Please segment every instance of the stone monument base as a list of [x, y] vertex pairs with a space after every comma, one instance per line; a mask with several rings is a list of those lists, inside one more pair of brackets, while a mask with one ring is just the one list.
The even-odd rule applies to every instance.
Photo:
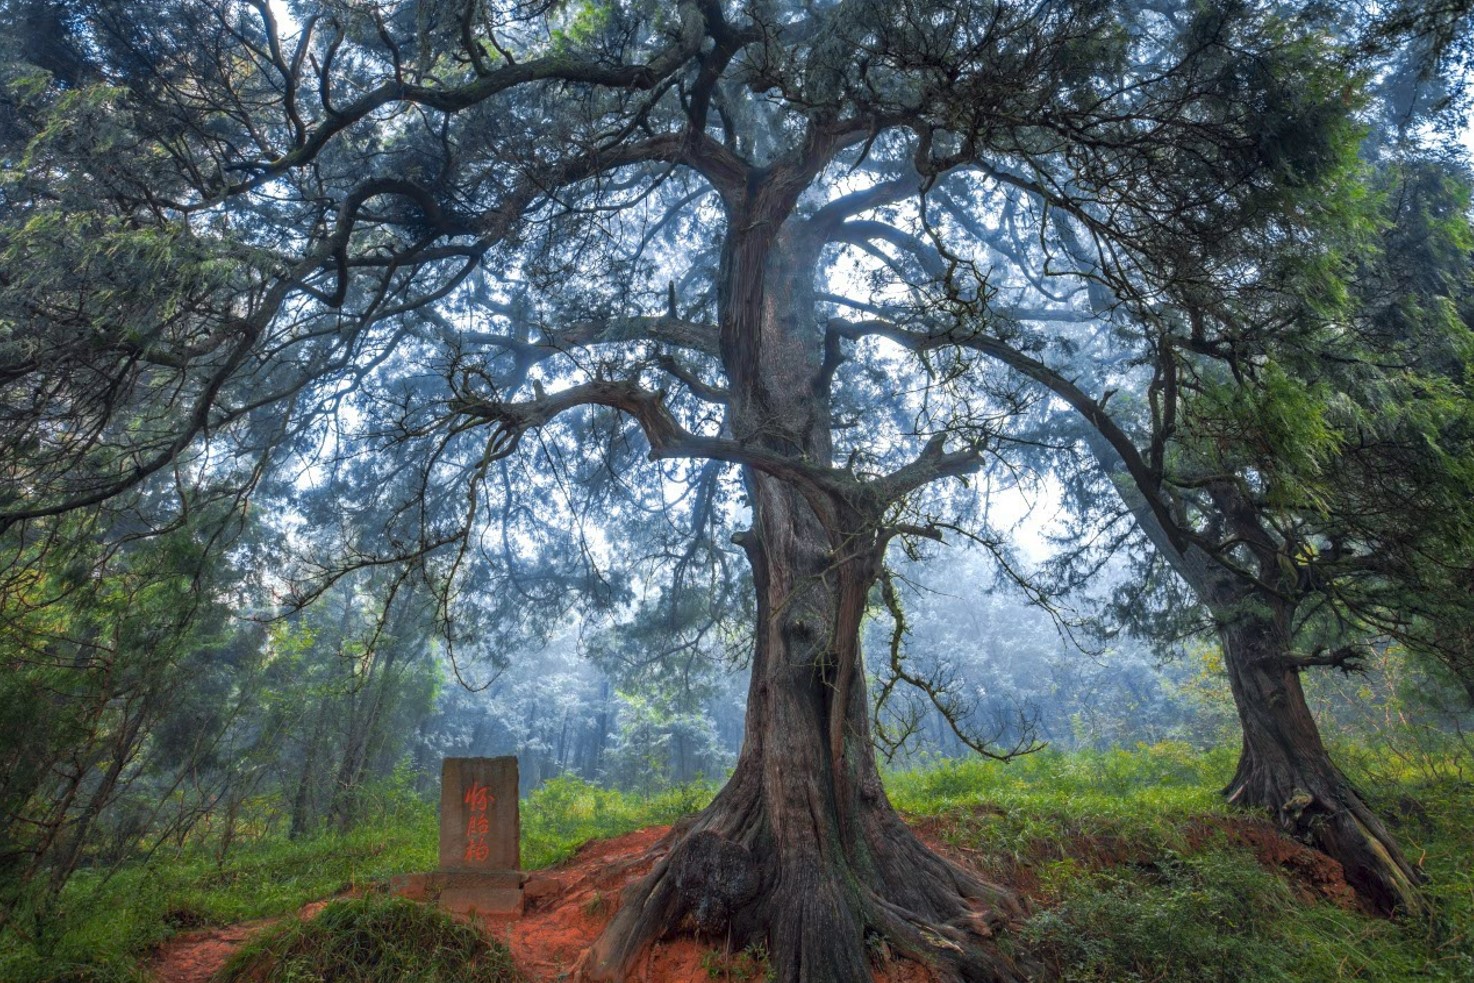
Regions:
[[492, 915], [501, 916], [520, 916], [523, 912], [523, 875], [518, 871], [437, 872], [397, 875], [390, 879], [390, 892], [412, 900], [433, 902], [451, 914], [466, 916]]

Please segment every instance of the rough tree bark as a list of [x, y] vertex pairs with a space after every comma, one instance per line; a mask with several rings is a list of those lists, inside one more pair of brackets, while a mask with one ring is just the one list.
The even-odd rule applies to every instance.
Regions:
[[[758, 625], [743, 749], [731, 780], [646, 879], [628, 891], [617, 914], [591, 954], [588, 976], [597, 980], [625, 980], [650, 942], [681, 928], [724, 938], [736, 947], [764, 940], [778, 981], [851, 983], [869, 979], [867, 939], [880, 938], [902, 955], [934, 964], [943, 979], [1014, 980], [1021, 977], [1006, 961], [979, 946], [1010, 918], [1023, 914], [1019, 902], [1005, 890], [984, 883], [937, 856], [918, 841], [893, 810], [880, 783], [870, 743], [863, 673], [853, 673], [847, 687], [839, 686], [838, 650], [858, 647], [854, 610], [862, 610], [869, 581], [863, 557], [833, 567], [823, 530], [802, 496], [778, 482], [757, 477], [752, 483], [756, 493], [755, 527], [743, 541], [753, 564], [759, 597]], [[843, 722], [841, 754], [831, 757], [830, 723], [837, 712]]]
[[[1117, 477], [1116, 489], [1146, 534], [1217, 621], [1233, 698], [1243, 734], [1237, 774], [1223, 791], [1231, 803], [1268, 810], [1283, 829], [1341, 863], [1349, 884], [1379, 913], [1422, 913], [1427, 904], [1417, 886], [1423, 876], [1409, 863], [1389, 831], [1331, 760], [1303, 692], [1292, 639], [1293, 609], [1282, 595], [1249, 584], [1207, 555], [1200, 546], [1174, 541], [1139, 487], [1125, 477], [1120, 447], [1098, 433], [1089, 444], [1103, 468]], [[1248, 507], [1232, 488], [1219, 488], [1215, 500], [1243, 540], [1256, 546], [1260, 583], [1276, 583], [1279, 555]], [[1294, 585], [1284, 585], [1288, 597]]]
[[[650, 943], [676, 930], [694, 931], [739, 946], [764, 941], [776, 979], [785, 983], [855, 983], [871, 979], [867, 943], [877, 939], [903, 956], [926, 962], [945, 980], [1009, 981], [1023, 978], [1018, 969], [983, 943], [1004, 924], [1024, 912], [1017, 897], [958, 868], [926, 848], [903, 823], [885, 796], [874, 759], [859, 642], [860, 622], [886, 540], [865, 509], [751, 468], [745, 472], [754, 523], [739, 539], [751, 562], [757, 594], [757, 625], [744, 742], [734, 774], [712, 804], [686, 828], [646, 878], [628, 889], [613, 920], [586, 958], [583, 973], [592, 980], [626, 980]], [[831, 461], [828, 381], [823, 370], [823, 334], [814, 321], [813, 275], [822, 243], [760, 200], [749, 213], [730, 213], [722, 305], [723, 358], [730, 384], [729, 422], [738, 440], [822, 467]]]
[[1408, 863], [1392, 836], [1329, 757], [1305, 699], [1299, 675], [1307, 663], [1296, 654], [1294, 630], [1298, 585], [1275, 537], [1265, 527], [1238, 484], [1224, 482], [1210, 487], [1210, 497], [1254, 558], [1257, 575], [1251, 585], [1238, 586], [1224, 603], [1209, 603], [1220, 623], [1226, 664], [1244, 735], [1236, 777], [1225, 790], [1230, 802], [1269, 809], [1282, 827], [1340, 862], [1349, 883], [1380, 913], [1422, 913], [1425, 905], [1416, 886], [1422, 876]]
[[1421, 913], [1426, 905], [1417, 886], [1423, 877], [1406, 859], [1393, 837], [1328, 755], [1305, 697], [1287, 630], [1288, 614], [1281, 605], [1268, 616], [1237, 611], [1223, 621], [1221, 632], [1227, 670], [1242, 727], [1242, 750], [1236, 773], [1225, 790], [1230, 802], [1268, 810], [1283, 829], [1340, 862], [1350, 885], [1381, 913]]

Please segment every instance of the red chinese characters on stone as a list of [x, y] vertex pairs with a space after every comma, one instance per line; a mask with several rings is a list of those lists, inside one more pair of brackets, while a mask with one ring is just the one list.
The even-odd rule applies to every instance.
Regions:
[[473, 782], [472, 786], [464, 792], [463, 801], [474, 812], [480, 812], [484, 813], [495, 800], [494, 796], [490, 795], [488, 788], [478, 782]]
[[495, 797], [490, 794], [487, 787], [477, 782], [464, 793], [463, 802], [468, 808], [469, 815], [466, 829], [467, 845], [463, 858], [465, 862], [484, 862], [489, 854], [489, 846], [486, 840], [490, 827], [487, 811], [495, 802]]
[[443, 871], [485, 874], [517, 869], [519, 861], [518, 773], [514, 756], [491, 758], [445, 758], [443, 762], [439, 817], [439, 864]]

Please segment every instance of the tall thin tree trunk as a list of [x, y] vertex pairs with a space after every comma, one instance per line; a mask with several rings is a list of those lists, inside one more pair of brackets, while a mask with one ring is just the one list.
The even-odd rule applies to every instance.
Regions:
[[561, 774], [567, 770], [567, 742], [570, 718], [570, 711], [565, 710], [558, 740], [556, 756], [558, 772]]
[[143, 724], [150, 716], [151, 700], [146, 696], [139, 700], [140, 705], [135, 709], [128, 700], [123, 709], [124, 716], [114, 740], [107, 768], [80, 813], [73, 819], [71, 833], [50, 869], [50, 892], [53, 897], [59, 894], [66, 881], [77, 867], [95, 822], [116, 793], [119, 780], [138, 748], [143, 736]]
[[607, 744], [609, 729], [609, 714], [610, 684], [607, 678], [601, 678], [599, 696], [599, 711], [594, 717], [587, 754], [584, 760], [582, 773], [584, 778], [592, 780], [599, 776], [603, 754]]
[[396, 652], [392, 647], [380, 663], [378, 653], [372, 654], [369, 669], [359, 692], [367, 696], [365, 701], [355, 698], [350, 723], [349, 735], [338, 776], [332, 811], [337, 826], [341, 832], [348, 832], [357, 818], [359, 792], [370, 750], [381, 721], [388, 689], [392, 684]]
[[310, 811], [313, 785], [316, 774], [316, 763], [315, 752], [322, 738], [325, 722], [328, 716], [325, 705], [319, 705], [319, 711], [313, 717], [311, 736], [302, 749], [303, 758], [292, 802], [291, 819], [289, 838], [293, 840], [299, 839], [309, 831], [311, 823]]

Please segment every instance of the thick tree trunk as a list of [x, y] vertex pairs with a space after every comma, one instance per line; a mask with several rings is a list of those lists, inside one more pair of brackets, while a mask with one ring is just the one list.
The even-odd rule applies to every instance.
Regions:
[[1298, 672], [1288, 663], [1289, 640], [1274, 618], [1240, 613], [1226, 621], [1222, 630], [1226, 664], [1243, 730], [1242, 750], [1237, 772], [1225, 791], [1232, 803], [1268, 809], [1283, 829], [1341, 862], [1348, 883], [1380, 912], [1422, 913], [1425, 904], [1417, 887], [1422, 875], [1408, 862], [1390, 833], [1328, 756], [1305, 698]]
[[[1017, 897], [946, 862], [919, 842], [889, 804], [875, 765], [859, 646], [859, 627], [879, 560], [878, 532], [865, 517], [844, 516], [845, 504], [808, 498], [798, 485], [749, 468], [747, 478], [754, 527], [741, 538], [754, 572], [758, 612], [743, 748], [732, 777], [710, 806], [684, 829], [648, 876], [627, 891], [617, 914], [582, 964], [585, 977], [608, 982], [629, 979], [647, 945], [674, 931], [694, 932], [739, 948], [758, 941], [766, 944], [773, 978], [784, 983], [859, 983], [870, 980], [869, 942], [932, 965], [943, 980], [1002, 981], [1022, 979], [1021, 971], [984, 943], [999, 927], [1023, 913]], [[737, 438], [770, 452], [823, 467], [831, 457], [827, 384], [820, 369], [824, 336], [815, 324], [812, 273], [820, 244], [773, 232], [776, 224], [760, 213], [736, 216], [724, 261], [723, 358], [731, 384], [730, 425]]]
[[[674, 931], [694, 931], [739, 948], [757, 940], [766, 943], [775, 979], [789, 983], [859, 983], [870, 978], [868, 941], [882, 941], [903, 955], [932, 964], [942, 980], [1015, 980], [1023, 977], [1009, 962], [982, 945], [1001, 925], [1023, 913], [1017, 898], [949, 864], [919, 842], [891, 807], [880, 782], [870, 741], [862, 672], [841, 686], [837, 654], [858, 644], [858, 619], [869, 585], [861, 559], [834, 568], [817, 522], [797, 493], [768, 479], [757, 478], [757, 527], [744, 544], [752, 558], [759, 594], [759, 621], [743, 749], [733, 776], [710, 807], [698, 816], [647, 878], [630, 889], [585, 966], [588, 977], [598, 980], [626, 980], [648, 944]], [[831, 714], [841, 698], [843, 726], [838, 760], [831, 755]]]

